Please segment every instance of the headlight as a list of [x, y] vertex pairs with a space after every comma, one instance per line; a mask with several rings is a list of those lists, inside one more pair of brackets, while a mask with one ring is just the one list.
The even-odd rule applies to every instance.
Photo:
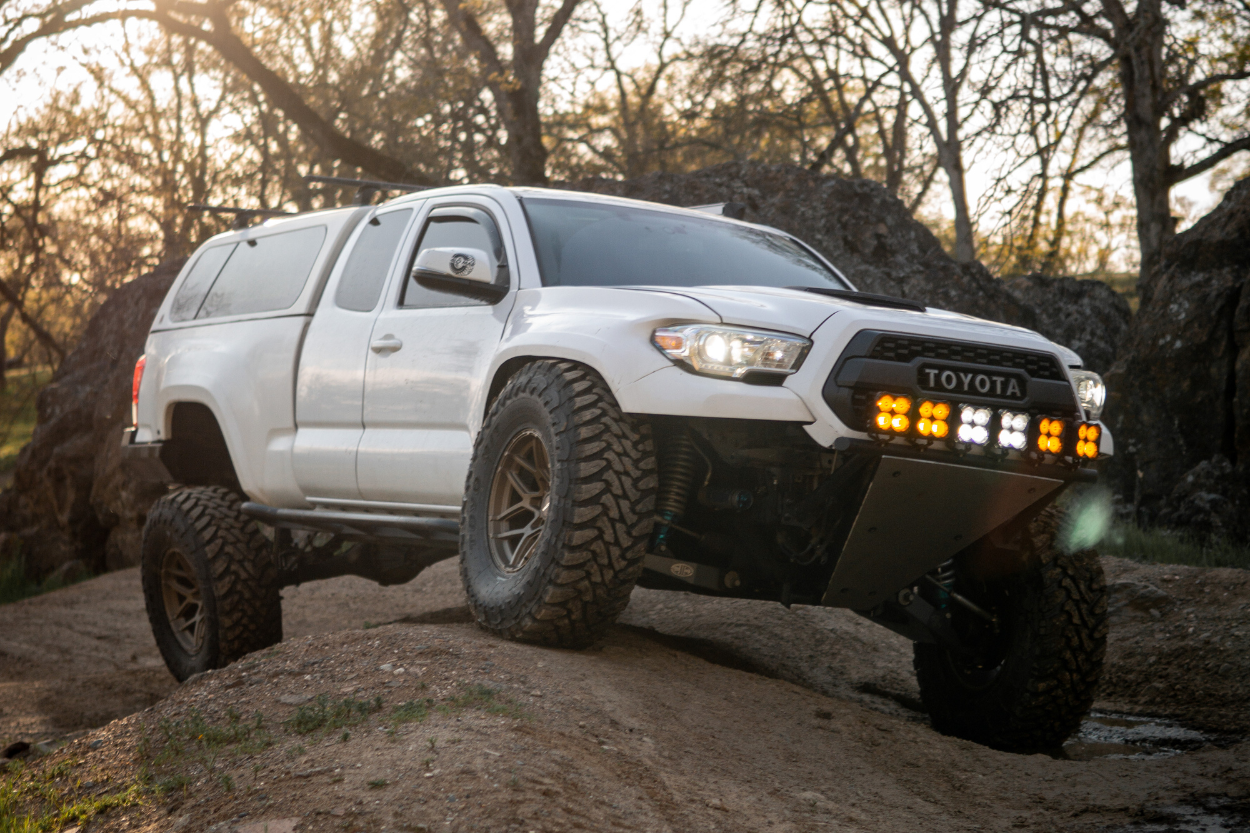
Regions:
[[1091, 421], [1097, 421], [1100, 417], [1106, 398], [1106, 388], [1100, 376], [1094, 372], [1082, 370], [1070, 370], [1078, 401], [1085, 412], [1086, 418]]
[[675, 361], [682, 361], [699, 373], [730, 378], [741, 378], [753, 371], [784, 375], [795, 373], [812, 343], [808, 339], [798, 336], [772, 332], [698, 324], [655, 329], [652, 340], [655, 346]]

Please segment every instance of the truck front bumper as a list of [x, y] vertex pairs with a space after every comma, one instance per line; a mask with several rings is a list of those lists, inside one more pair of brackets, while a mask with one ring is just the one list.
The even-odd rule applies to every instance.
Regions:
[[871, 480], [822, 599], [823, 605], [861, 610], [873, 608], [984, 536], [1028, 512], [1036, 504], [1048, 501], [1066, 482], [1091, 480], [1097, 474], [1091, 470], [1033, 466], [969, 465], [973, 457], [954, 462], [927, 455], [898, 456], [871, 443], [842, 440], [848, 452], [853, 444], [864, 446], [857, 451], [882, 454], [876, 471]]

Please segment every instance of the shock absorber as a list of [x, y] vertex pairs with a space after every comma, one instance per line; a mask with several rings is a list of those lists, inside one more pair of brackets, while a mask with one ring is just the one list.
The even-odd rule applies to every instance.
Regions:
[[956, 579], [956, 573], [955, 562], [953, 558], [944, 562], [924, 577], [939, 590], [939, 598], [938, 609], [944, 611], [948, 609], [952, 600], [958, 603], [980, 617], [992, 623], [997, 623], [997, 618], [992, 614], [970, 600], [953, 589]]
[[659, 464], [660, 482], [656, 505], [659, 522], [656, 532], [654, 550], [659, 551], [665, 549], [672, 525], [684, 514], [699, 467], [699, 455], [693, 441], [685, 431], [661, 438], [659, 445]]
[[939, 565], [932, 573], [936, 581], [942, 588], [948, 592], [952, 589], [956, 578], [955, 563], [953, 557]]
[[956, 577], [954, 558], [944, 562], [929, 573], [929, 579], [939, 590], [937, 608], [944, 611], [949, 605], [950, 597]]

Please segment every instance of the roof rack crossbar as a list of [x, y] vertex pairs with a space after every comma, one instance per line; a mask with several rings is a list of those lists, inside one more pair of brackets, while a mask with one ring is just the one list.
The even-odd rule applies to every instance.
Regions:
[[304, 177], [305, 183], [317, 183], [358, 188], [351, 204], [360, 205], [369, 205], [376, 194], [382, 191], [395, 191], [414, 192], [428, 189], [433, 186], [419, 185], [316, 175], [309, 175]]
[[184, 207], [189, 211], [196, 211], [217, 214], [227, 214], [234, 215], [233, 229], [242, 229], [248, 227], [252, 220], [258, 217], [293, 216], [291, 212], [278, 210], [220, 206], [212, 206], [200, 204], [188, 204]]

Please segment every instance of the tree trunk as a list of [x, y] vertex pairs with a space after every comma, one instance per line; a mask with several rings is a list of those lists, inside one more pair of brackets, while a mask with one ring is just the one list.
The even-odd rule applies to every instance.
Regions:
[[975, 239], [967, 197], [965, 174], [960, 150], [947, 150], [940, 156], [944, 157], [943, 168], [948, 177], [951, 193], [952, 204], [955, 212], [955, 249], [953, 255], [956, 261], [967, 263], [976, 260]]
[[538, 89], [526, 84], [505, 93], [506, 101], [501, 109], [508, 113], [504, 123], [508, 138], [508, 147], [514, 183], [522, 185], [548, 185], [547, 166], [548, 152], [543, 142], [543, 126], [538, 105]]
[[1162, 130], [1164, 91], [1163, 49], [1166, 24], [1162, 14], [1159, 0], [1142, 0], [1128, 25], [1116, 25], [1123, 42], [1118, 68], [1124, 101], [1124, 117], [1127, 143], [1132, 168], [1137, 217], [1136, 223], [1141, 257], [1138, 286], [1141, 303], [1146, 303], [1153, 288], [1153, 273], [1159, 262], [1163, 247], [1174, 231], [1169, 195], [1170, 148]]
[[15, 311], [15, 307], [9, 306], [0, 318], [0, 392], [7, 390], [7, 364], [9, 356], [7, 350], [7, 335], [10, 323]]

